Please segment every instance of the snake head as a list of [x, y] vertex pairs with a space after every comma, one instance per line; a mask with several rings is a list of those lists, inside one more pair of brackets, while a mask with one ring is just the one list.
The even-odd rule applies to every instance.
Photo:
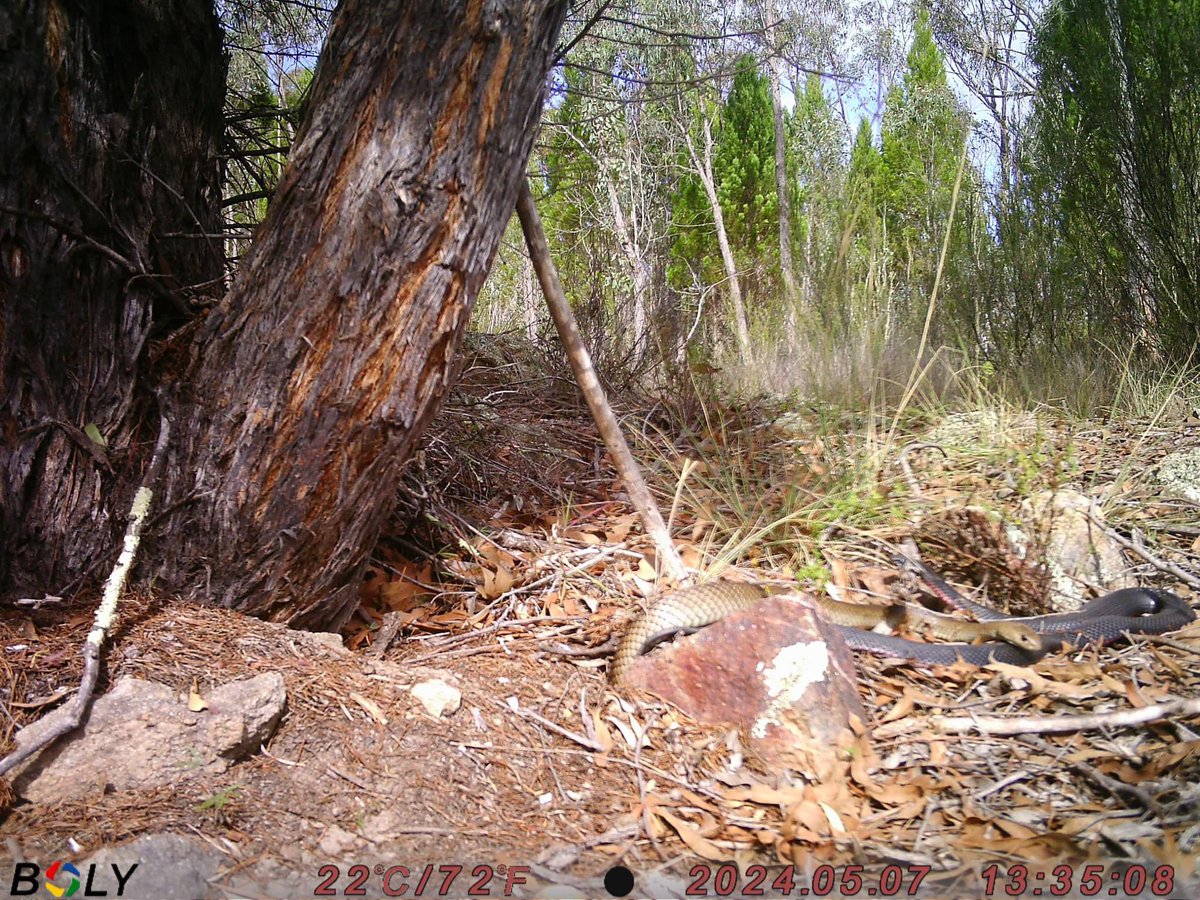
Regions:
[[1027, 625], [1019, 622], [998, 620], [994, 623], [996, 637], [1001, 640], [1023, 650], [1038, 652], [1042, 651], [1042, 640], [1039, 634]]

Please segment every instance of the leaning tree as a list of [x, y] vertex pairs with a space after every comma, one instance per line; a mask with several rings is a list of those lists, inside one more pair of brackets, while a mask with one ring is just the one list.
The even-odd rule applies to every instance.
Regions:
[[110, 566], [129, 505], [163, 417], [173, 425], [158, 507], [143, 553], [143, 573], [164, 590], [307, 627], [337, 627], [353, 609], [358, 581], [389, 507], [402, 467], [448, 386], [453, 356], [512, 209], [534, 134], [566, 0], [343, 0], [318, 65], [308, 112], [266, 220], [230, 291], [214, 305], [202, 302], [203, 286], [220, 278], [218, 154], [224, 67], [211, 0], [31, 1], [0, 10], [0, 122], [0, 268], [0, 430], [4, 438], [0, 494], [0, 595], [60, 593], [85, 585]]

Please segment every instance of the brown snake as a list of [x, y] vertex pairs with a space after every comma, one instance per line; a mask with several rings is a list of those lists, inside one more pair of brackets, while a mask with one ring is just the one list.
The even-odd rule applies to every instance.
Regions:
[[[1115, 641], [1128, 632], [1159, 634], [1179, 628], [1196, 618], [1190, 607], [1180, 598], [1167, 592], [1141, 588], [1124, 589], [1099, 597], [1075, 613], [1013, 618], [964, 599], [932, 572], [919, 572], [944, 600], [969, 610], [987, 621], [967, 622], [911, 605], [874, 606], [844, 603], [826, 597], [809, 596], [822, 616], [838, 626], [848, 645], [856, 649], [925, 663], [948, 664], [961, 660], [978, 665], [999, 662], [1027, 665], [1068, 642], [1075, 645]], [[789, 592], [793, 589], [730, 582], [713, 582], [672, 592], [651, 603], [645, 614], [635, 621], [621, 638], [610, 666], [610, 679], [621, 684], [631, 663], [657, 643], [676, 634], [694, 631], [756, 604], [766, 596]], [[894, 627], [903, 621], [911, 630], [964, 643], [924, 643], [867, 631], [882, 621]], [[986, 643], [968, 643], [982, 638]]]

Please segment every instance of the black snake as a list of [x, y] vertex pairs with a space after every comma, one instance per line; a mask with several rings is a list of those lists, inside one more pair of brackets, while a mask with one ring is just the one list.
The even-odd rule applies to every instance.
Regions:
[[[1195, 613], [1183, 599], [1169, 592], [1139, 587], [1118, 590], [1095, 599], [1076, 612], [1028, 617], [1011, 617], [963, 597], [933, 572], [912, 560], [904, 560], [945, 602], [973, 613], [980, 622], [970, 622], [936, 614], [919, 607], [900, 604], [884, 607], [844, 603], [825, 597], [807, 595], [824, 617], [838, 626], [848, 646], [864, 651], [931, 664], [952, 664], [960, 660], [980, 666], [993, 662], [1027, 665], [1070, 642], [1074, 646], [1109, 643], [1128, 633], [1160, 634], [1178, 629], [1195, 619]], [[610, 667], [610, 679], [620, 684], [633, 661], [661, 641], [682, 632], [694, 631], [753, 605], [767, 596], [790, 593], [793, 589], [732, 582], [713, 582], [672, 592], [653, 602], [622, 636]], [[895, 627], [901, 620], [912, 629], [962, 643], [924, 643], [866, 630], [883, 621]], [[967, 643], [982, 638], [984, 643]]]

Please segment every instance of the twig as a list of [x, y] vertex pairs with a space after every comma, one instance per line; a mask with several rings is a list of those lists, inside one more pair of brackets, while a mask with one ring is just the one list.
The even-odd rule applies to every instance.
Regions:
[[[577, 623], [587, 619], [585, 615], [565, 616], [546, 615], [517, 620], [503, 620], [473, 631], [449, 636], [438, 634], [429, 638], [429, 644], [433, 645], [435, 641], [442, 641], [437, 646], [447, 649], [457, 645], [501, 630], [513, 628], [524, 628], [531, 625], [549, 623], [568, 624]], [[439, 650], [427, 656], [404, 660], [409, 664], [415, 663], [434, 658], [441, 655]]]
[[574, 647], [556, 642], [546, 642], [541, 644], [540, 649], [544, 652], [564, 656], [578, 658], [597, 658], [607, 656], [614, 652], [618, 643], [618, 635], [614, 634], [602, 644], [589, 647]]
[[1113, 529], [1096, 515], [1094, 508], [1089, 507], [1088, 516], [1091, 521], [1106, 534], [1123, 547], [1137, 554], [1160, 571], [1169, 573], [1193, 589], [1200, 591], [1200, 579], [1192, 575], [1174, 564], [1161, 559], [1149, 551], [1140, 539], [1132, 540], [1128, 539]]
[[1178, 640], [1163, 635], [1149, 634], [1140, 634], [1138, 637], [1139, 641], [1146, 641], [1165, 646], [1171, 647], [1177, 650], [1195, 655], [1200, 655], [1200, 646], [1194, 646]]
[[148, 274], [137, 264], [114, 249], [92, 238], [66, 220], [49, 215], [39, 211], [0, 204], [0, 213], [41, 222], [96, 251], [117, 265], [135, 274]]
[[[1064, 751], [1056, 754], [1056, 762], [1061, 762], [1115, 797], [1128, 796], [1136, 800], [1141, 806], [1154, 815], [1161, 821], [1164, 817], [1161, 807], [1146, 791], [1135, 785], [1129, 785], [1111, 778], [1092, 766], [1080, 761], [1068, 758]], [[1024, 736], [1021, 741], [1053, 755], [1053, 748], [1043, 740], [1035, 736]]]
[[923, 495], [920, 485], [909, 465], [907, 457], [911, 451], [926, 449], [937, 449], [945, 458], [949, 458], [946, 450], [938, 444], [926, 442], [912, 442], [902, 448], [897, 458], [898, 464], [914, 498], [919, 498]]
[[525, 593], [529, 593], [545, 584], [560, 578], [564, 579], [594, 566], [598, 563], [610, 557], [619, 556], [636, 559], [643, 559], [644, 555], [628, 549], [621, 545], [608, 545], [580, 563], [564, 571], [556, 570], [529, 583], [507, 591], [496, 599], [497, 603]]
[[534, 722], [590, 750], [602, 753], [608, 749], [597, 741], [571, 731], [536, 713], [531, 710], [521, 707], [514, 698], [511, 704], [498, 700], [493, 701], [500, 707], [507, 710], [528, 721]]
[[656, 504], [631, 453], [605, 395], [560, 283], [528, 182], [523, 178], [518, 190], [517, 210], [531, 258], [553, 319], [579, 385], [621, 478], [646, 532], [655, 544], [658, 559], [673, 579], [685, 585], [689, 580], [688, 572], [675, 548]]
[[1134, 726], [1158, 721], [1173, 716], [1200, 716], [1200, 699], [1179, 699], [1135, 709], [1118, 710], [1113, 712], [1072, 716], [1038, 717], [1007, 717], [968, 716], [937, 718], [932, 719], [932, 727], [943, 733], [963, 733], [973, 731], [993, 735], [1016, 735], [1061, 733]]
[[69, 709], [68, 715], [34, 741], [18, 749], [0, 761], [0, 777], [30, 757], [81, 725], [94, 692], [99, 673], [101, 649], [115, 622], [119, 601], [139, 547], [141, 534], [153, 497], [152, 485], [156, 483], [164, 465], [170, 433], [170, 421], [162, 414], [159, 434], [146, 475], [134, 495], [122, 549], [105, 585], [100, 603], [94, 617], [94, 623], [83, 648], [84, 668], [79, 689]]
[[14, 605], [30, 607], [34, 610], [40, 610], [47, 606], [60, 604], [64, 602], [64, 597], [47, 594], [42, 598], [20, 598], [13, 601]]
[[373, 789], [371, 785], [362, 779], [360, 779], [330, 764], [325, 767], [327, 772], [348, 782], [363, 790], [375, 794], [379, 793]]

